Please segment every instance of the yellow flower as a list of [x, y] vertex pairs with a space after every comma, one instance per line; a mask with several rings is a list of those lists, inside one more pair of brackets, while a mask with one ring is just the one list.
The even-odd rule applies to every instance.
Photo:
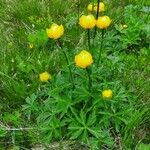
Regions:
[[125, 24], [121, 26], [124, 28], [128, 28], [129, 27]]
[[93, 6], [94, 5], [90, 4], [87, 6], [87, 10], [91, 12], [93, 10]]
[[[105, 6], [103, 2], [100, 2], [99, 5], [99, 12], [104, 12], [105, 10]], [[97, 13], [97, 9], [98, 5], [97, 4], [94, 8], [94, 12], [95, 10]]]
[[75, 62], [78, 67], [85, 68], [92, 64], [93, 63], [93, 59], [91, 54], [87, 51], [86, 50], [82, 50], [79, 54], [75, 56]]
[[34, 47], [32, 43], [30, 43], [29, 46], [30, 50], [31, 49]]
[[112, 21], [111, 20], [108, 16], [101, 16], [103, 17], [99, 17], [96, 23], [97, 27], [101, 29], [105, 29], [109, 27]]
[[88, 16], [82, 15], [79, 20], [79, 23], [81, 26], [82, 27], [85, 29], [89, 29], [93, 28], [96, 24], [96, 21], [94, 16], [92, 15], [86, 15]]
[[51, 80], [51, 75], [47, 72], [46, 71], [44, 72], [39, 75], [40, 79], [42, 82], [47, 82], [50, 78]]
[[103, 98], [109, 99], [113, 97], [112, 96], [113, 93], [111, 89], [107, 89], [109, 90], [104, 90], [102, 93]]
[[57, 39], [61, 37], [64, 33], [64, 29], [63, 25], [58, 25], [54, 23], [53, 23], [50, 28], [46, 30], [47, 32], [48, 37], [53, 39]]
[[125, 23], [124, 25], [120, 24], [119, 26], [121, 30], [128, 28], [128, 27]]

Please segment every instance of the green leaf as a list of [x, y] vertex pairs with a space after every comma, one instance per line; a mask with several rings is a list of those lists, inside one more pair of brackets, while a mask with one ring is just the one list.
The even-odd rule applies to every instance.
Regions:
[[25, 111], [26, 117], [27, 115], [27, 117], [29, 121], [32, 113], [32, 111], [34, 111], [38, 109], [38, 107], [36, 107], [35, 99], [36, 101], [37, 97], [34, 93], [33, 93], [31, 96], [26, 98], [26, 104], [22, 105], [22, 110]]
[[96, 121], [96, 115], [94, 110], [89, 116], [87, 122], [87, 126], [92, 126]]
[[101, 136], [101, 132], [100, 128], [96, 127], [91, 127], [93, 128], [88, 128], [88, 130], [91, 134], [97, 138], [100, 138]]
[[31, 96], [26, 98], [26, 103], [30, 105], [33, 105], [34, 101], [36, 100], [37, 96], [33, 93]]
[[[81, 137], [81, 135], [83, 131], [82, 127], [81, 129], [80, 127], [79, 129], [73, 132], [72, 133], [71, 139], [77, 139], [80, 135]], [[71, 128], [70, 127], [70, 129], [71, 129]]]
[[58, 98], [56, 105], [56, 112], [66, 113], [68, 109], [72, 104], [71, 98], [70, 100], [68, 97], [64, 97], [59, 99]]
[[7, 132], [4, 128], [0, 127], [0, 137], [5, 137], [7, 133]]
[[147, 144], [141, 143], [138, 148], [137, 150], [150, 150], [150, 144]]
[[29, 42], [32, 43], [32, 44], [38, 46], [36, 47], [43, 46], [48, 42], [48, 37], [46, 31], [47, 30], [41, 30], [39, 31], [38, 31], [35, 33], [29, 35], [28, 38]]

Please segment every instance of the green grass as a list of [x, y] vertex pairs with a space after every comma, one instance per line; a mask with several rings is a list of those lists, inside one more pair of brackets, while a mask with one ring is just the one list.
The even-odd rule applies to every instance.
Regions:
[[[53, 22], [65, 25], [65, 34], [61, 40], [64, 44], [65, 49], [68, 53], [71, 64], [74, 64], [74, 56], [82, 49], [87, 49], [87, 34], [82, 28], [78, 26], [78, 1], [68, 0], [64, 1], [58, 0], [44, 0], [40, 1], [34, 0], [11, 0], [13, 1], [0, 0], [0, 47], [1, 51], [0, 56], [0, 139], [0, 148], [9, 147], [15, 145], [30, 148], [35, 144], [47, 141], [47, 135], [41, 139], [38, 133], [45, 135], [43, 132], [16, 132], [14, 136], [11, 131], [2, 136], [1, 130], [1, 123], [14, 127], [31, 127], [44, 126], [35, 119], [37, 117], [42, 122], [42, 116], [37, 116], [38, 112], [43, 113], [51, 111], [44, 106], [35, 106], [40, 110], [33, 109], [33, 115], [31, 120], [26, 121], [25, 113], [22, 109], [22, 105], [26, 105], [26, 98], [35, 93], [40, 100], [40, 104], [50, 96], [49, 90], [51, 86], [40, 83], [39, 78], [40, 73], [47, 70], [52, 74], [53, 80], [57, 87], [55, 93], [63, 84], [65, 90], [60, 94], [68, 93], [64, 100], [69, 94], [69, 86], [65, 59], [59, 48], [56, 46], [54, 41], [50, 40], [45, 42], [44, 37], [40, 39], [37, 37], [42, 37], [42, 33]], [[104, 110], [106, 117], [97, 120], [97, 125], [102, 125], [104, 131], [106, 130], [102, 143], [108, 143], [108, 145], [102, 144], [103, 149], [111, 148], [114, 149], [134, 149], [140, 147], [140, 143], [149, 144], [150, 140], [149, 128], [150, 124], [150, 63], [149, 28], [150, 18], [147, 12], [143, 12], [142, 9], [145, 6], [150, 6], [149, 1], [121, 0], [117, 1], [110, 1], [106, 1], [107, 9], [105, 14], [110, 16], [113, 21], [112, 26], [107, 30], [106, 34], [102, 56], [102, 64], [99, 70], [93, 69], [93, 74], [94, 82], [99, 81], [100, 85], [95, 84], [94, 89], [111, 87], [114, 91], [118, 100], [123, 99], [125, 103], [120, 102], [116, 107], [115, 103], [111, 106], [120, 111], [116, 116]], [[86, 76], [84, 71], [76, 69], [74, 66], [72, 70], [76, 73], [75, 78], [75, 83], [81, 82], [86, 83], [84, 80]], [[100, 32], [98, 32], [95, 41], [94, 52], [95, 56], [101, 42]], [[88, 14], [86, 8], [88, 1], [81, 0], [80, 7], [80, 13]], [[118, 28], [120, 24], [128, 23], [128, 29], [124, 33], [120, 33]], [[72, 131], [68, 131], [71, 133], [65, 133], [63, 139], [68, 139], [68, 136], [78, 136]], [[76, 124], [75, 118], [70, 125], [69, 119], [65, 120], [72, 129]], [[77, 95], [86, 92], [79, 86], [77, 91]], [[135, 10], [125, 7], [131, 4], [138, 7]], [[29, 49], [29, 43], [33, 40], [35, 42], [33, 49]], [[94, 145], [97, 141], [92, 140], [86, 145]], [[100, 113], [98, 109], [102, 107], [98, 105], [93, 107]], [[69, 110], [66, 117], [75, 113]], [[77, 120], [83, 120], [84, 112]], [[107, 121], [103, 123], [102, 119], [111, 120], [107, 125]], [[51, 141], [60, 141], [57, 136]], [[8, 140], [11, 141], [9, 146], [4, 143]], [[112, 147], [111, 142], [116, 140], [116, 142]], [[120, 123], [118, 117], [123, 118]], [[97, 97], [97, 92], [92, 94]], [[48, 103], [47, 107], [53, 105]], [[64, 108], [59, 108], [62, 112]], [[12, 143], [14, 138], [16, 143]], [[77, 77], [83, 77], [79, 80]], [[93, 128], [93, 134], [96, 134]], [[123, 117], [127, 115], [127, 119]], [[64, 71], [64, 76], [61, 75]], [[38, 137], [36, 142], [35, 137]], [[26, 143], [21, 141], [28, 141]], [[67, 98], [69, 106], [69, 100]], [[76, 107], [79, 107], [77, 103]], [[19, 116], [17, 115], [19, 111]], [[79, 115], [80, 111], [77, 114]]]

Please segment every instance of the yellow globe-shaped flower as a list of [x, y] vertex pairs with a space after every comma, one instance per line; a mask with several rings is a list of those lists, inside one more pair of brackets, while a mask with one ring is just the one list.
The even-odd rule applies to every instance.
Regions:
[[109, 90], [104, 90], [102, 93], [103, 98], [106, 99], [111, 99], [112, 97], [113, 92], [112, 91], [111, 89], [107, 89]]
[[87, 51], [86, 50], [82, 50], [79, 54], [75, 56], [75, 62], [78, 67], [85, 68], [89, 66], [93, 63], [93, 59], [91, 54]]
[[42, 82], [47, 82], [50, 78], [51, 80], [51, 75], [47, 72], [46, 71], [42, 73], [39, 75], [39, 77]]
[[90, 4], [87, 6], [87, 10], [91, 12], [93, 10], [93, 6], [94, 5]]
[[109, 27], [112, 21], [111, 20], [108, 16], [101, 16], [103, 17], [99, 17], [96, 23], [96, 26], [101, 29], [105, 29]]
[[[102, 2], [100, 2], [99, 5], [99, 12], [104, 12], [105, 10], [105, 4]], [[94, 12], [95, 10], [97, 13], [97, 9], [98, 5], [97, 4], [94, 8]]]
[[48, 37], [54, 39], [59, 39], [64, 33], [64, 29], [63, 25], [58, 25], [54, 23], [53, 23], [50, 28], [46, 30], [47, 32]]
[[96, 23], [95, 17], [92, 15], [86, 15], [88, 16], [82, 15], [79, 20], [79, 22], [80, 26], [84, 28], [85, 29], [93, 29], [91, 28], [95, 27]]

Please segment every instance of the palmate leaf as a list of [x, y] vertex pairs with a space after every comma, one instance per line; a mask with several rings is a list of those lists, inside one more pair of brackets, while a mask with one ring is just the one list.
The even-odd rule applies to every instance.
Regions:
[[86, 126], [86, 115], [82, 110], [80, 113], [80, 117], [78, 118], [83, 125]]
[[51, 117], [54, 115], [50, 112], [44, 112], [40, 114], [37, 118], [38, 119], [36, 119], [38, 124], [42, 123], [46, 123], [47, 121], [47, 125], [51, 119]]
[[75, 109], [72, 108], [72, 110], [73, 116], [76, 118], [71, 118], [71, 122], [68, 128], [69, 132], [69, 135], [71, 135], [71, 139], [80, 139], [82, 141], [87, 143], [90, 137], [93, 137], [97, 139], [102, 138], [103, 138], [101, 129], [99, 128], [101, 127], [96, 127], [96, 113], [93, 111], [89, 116], [83, 111], [81, 111], [79, 115], [77, 114]]
[[82, 142], [83, 142], [87, 143], [89, 139], [89, 134], [87, 130], [84, 130], [82, 136], [81, 134], [81, 138]]
[[71, 106], [71, 110], [74, 116], [76, 121], [80, 124], [84, 126], [86, 123], [86, 117], [83, 111], [81, 111], [79, 115], [77, 114], [75, 109], [72, 107]]
[[37, 110], [36, 103], [35, 102], [37, 98], [37, 96], [33, 93], [31, 96], [26, 98], [26, 104], [22, 105], [22, 109], [25, 113], [28, 119], [29, 121], [31, 116], [31, 115], [33, 111]]
[[[81, 112], [78, 116], [76, 113], [75, 109], [71, 108], [71, 110], [73, 114], [73, 116], [76, 118], [71, 118], [71, 122], [68, 128], [69, 132], [69, 134], [71, 137], [71, 139], [75, 139], [80, 138], [84, 136], [83, 133], [84, 135], [85, 130], [87, 130], [85, 126], [86, 120], [85, 115], [81, 110]], [[86, 138], [85, 136], [84, 138]]]
[[56, 108], [56, 112], [57, 112], [60, 113], [58, 112], [66, 113], [69, 107], [71, 107], [72, 103], [72, 100], [67, 97], [64, 97], [62, 98], [57, 101]]
[[100, 148], [100, 141], [99, 140], [94, 138], [90, 138], [88, 141], [88, 145], [90, 145], [90, 149], [93, 150], [99, 150]]
[[82, 100], [86, 101], [86, 99], [87, 101], [90, 93], [89, 92], [84, 86], [80, 85], [81, 86], [77, 86], [75, 92], [74, 90], [74, 94], [78, 96], [77, 98], [78, 100], [77, 99], [78, 102]]
[[92, 126], [96, 121], [96, 115], [94, 110], [89, 116], [87, 121], [87, 125], [90, 126]]
[[26, 98], [26, 103], [30, 105], [33, 105], [34, 101], [36, 100], [37, 96], [33, 93], [31, 96]]
[[39, 127], [40, 130], [42, 135], [43, 135], [43, 138], [47, 141], [49, 141], [53, 139], [53, 140], [61, 137], [61, 130], [64, 126], [65, 125], [64, 121], [63, 121], [59, 119], [58, 119], [54, 116], [53, 118], [52, 116], [49, 120], [49, 121], [44, 122], [40, 122]]
[[94, 137], [99, 138], [102, 136], [100, 128], [96, 127], [90, 127], [92, 128], [88, 128], [88, 130]]
[[72, 132], [71, 139], [76, 139], [82, 134], [83, 130], [84, 129], [80, 128], [74, 132]]
[[58, 94], [59, 90], [55, 89], [57, 90], [53, 90], [50, 94], [51, 98], [47, 100], [45, 104], [50, 107], [52, 108], [49, 110], [53, 110], [52, 109], [56, 112], [54, 113], [61, 114], [62, 116], [67, 113], [69, 108], [73, 105], [71, 97], [69, 95], [65, 95], [64, 97], [64, 95], [60, 96], [59, 92]]

